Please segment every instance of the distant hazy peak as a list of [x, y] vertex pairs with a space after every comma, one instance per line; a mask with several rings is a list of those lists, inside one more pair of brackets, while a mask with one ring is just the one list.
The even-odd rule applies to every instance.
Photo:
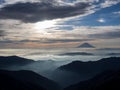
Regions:
[[94, 48], [96, 47], [88, 43], [84, 43], [79, 46], [77, 47], [80, 48]]

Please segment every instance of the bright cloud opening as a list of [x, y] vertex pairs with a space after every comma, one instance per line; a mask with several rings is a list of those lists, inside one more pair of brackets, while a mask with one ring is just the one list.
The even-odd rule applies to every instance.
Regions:
[[43, 21], [35, 23], [35, 29], [38, 29], [40, 30], [43, 29], [41, 30], [46, 29], [50, 28], [55, 27], [57, 22], [54, 20], [47, 20]]

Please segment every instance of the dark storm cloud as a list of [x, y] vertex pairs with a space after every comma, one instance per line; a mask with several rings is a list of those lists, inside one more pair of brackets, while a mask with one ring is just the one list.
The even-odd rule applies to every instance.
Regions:
[[48, 2], [44, 2], [34, 3], [27, 2], [25, 3], [19, 3], [6, 5], [6, 6], [0, 9], [0, 19], [11, 19], [20, 20], [24, 22], [29, 22], [33, 23], [41, 20], [47, 19], [47, 20], [60, 18], [71, 17], [73, 16], [86, 14], [88, 12], [87, 8], [90, 7], [89, 3], [78, 3], [74, 5], [70, 5], [56, 6], [52, 3]]
[[99, 34], [93, 34], [89, 35], [90, 38], [94, 38], [107, 39], [115, 39], [120, 38], [120, 31], [110, 31], [112, 32], [107, 32]]

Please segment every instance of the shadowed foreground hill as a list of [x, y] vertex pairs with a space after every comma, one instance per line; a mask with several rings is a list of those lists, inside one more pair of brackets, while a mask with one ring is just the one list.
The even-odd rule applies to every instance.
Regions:
[[66, 87], [67, 86], [77, 83], [81, 81], [87, 80], [94, 77], [96, 75], [108, 70], [119, 70], [120, 68], [120, 57], [112, 57], [110, 58], [104, 58], [100, 60], [96, 61], [83, 62], [81, 61], [73, 61], [73, 62], [66, 65], [64, 65], [60, 67], [54, 72], [56, 75], [57, 76], [53, 77], [53, 81], [54, 79], [55, 81], [60, 83], [62, 85]]
[[60, 90], [60, 87], [54, 82], [46, 78], [31, 71], [27, 71], [23, 70], [19, 71], [12, 71], [0, 70], [0, 90]]
[[78, 83], [79, 84], [72, 85], [64, 89], [65, 90], [120, 90], [120, 70], [118, 71], [108, 71], [104, 72], [101, 74], [100, 74], [89, 80]]

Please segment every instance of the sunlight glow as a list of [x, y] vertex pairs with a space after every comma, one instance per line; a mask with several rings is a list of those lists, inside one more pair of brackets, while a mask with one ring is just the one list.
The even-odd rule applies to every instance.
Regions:
[[101, 18], [97, 20], [98, 22], [103, 23], [105, 22], [105, 19], [103, 18]]
[[46, 20], [44, 21], [43, 21], [35, 23], [35, 29], [39, 29], [39, 30], [43, 29], [47, 29], [50, 28], [55, 27], [57, 22], [55, 21], [57, 20]]

